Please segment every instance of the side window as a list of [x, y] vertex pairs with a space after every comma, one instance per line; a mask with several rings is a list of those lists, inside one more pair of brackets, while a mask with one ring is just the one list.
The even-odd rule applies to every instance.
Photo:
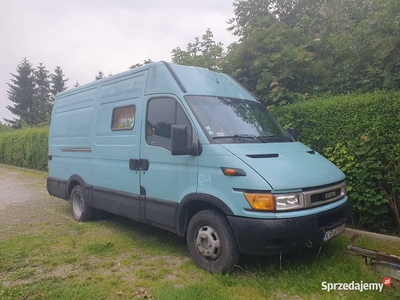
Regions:
[[111, 129], [112, 131], [125, 130], [129, 130], [133, 129], [136, 110], [136, 107], [134, 105], [130, 106], [120, 107], [114, 108], [112, 115], [112, 124]]
[[192, 128], [191, 124], [183, 110], [176, 100], [169, 98], [159, 98], [149, 100], [146, 121], [146, 142], [151, 145], [163, 147], [171, 151], [171, 125], [175, 124], [178, 125], [186, 125], [188, 134], [188, 146], [192, 146]]

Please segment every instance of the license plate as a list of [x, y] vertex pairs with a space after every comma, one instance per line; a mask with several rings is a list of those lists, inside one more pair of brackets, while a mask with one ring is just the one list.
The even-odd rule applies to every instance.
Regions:
[[345, 226], [345, 224], [342, 224], [342, 225], [333, 229], [326, 231], [324, 235], [323, 240], [325, 242], [339, 235], [344, 232]]

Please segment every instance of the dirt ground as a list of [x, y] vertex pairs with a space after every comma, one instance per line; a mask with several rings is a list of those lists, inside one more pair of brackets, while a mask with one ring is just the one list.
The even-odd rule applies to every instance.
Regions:
[[[46, 209], [57, 206], [58, 199], [51, 197], [46, 190], [46, 182], [47, 173], [9, 166], [0, 164], [0, 236], [5, 228], [10, 228], [14, 225], [29, 222], [33, 224], [36, 218], [41, 219], [46, 217]], [[37, 210], [38, 206], [42, 209]]]
[[7, 206], [12, 204], [16, 204], [28, 201], [30, 199], [34, 198], [40, 194], [46, 193], [46, 189], [34, 189], [28, 188], [33, 185], [37, 185], [43, 183], [42, 178], [22, 177], [21, 174], [22, 169], [15, 168], [3, 165], [0, 165], [0, 210], [3, 210]]

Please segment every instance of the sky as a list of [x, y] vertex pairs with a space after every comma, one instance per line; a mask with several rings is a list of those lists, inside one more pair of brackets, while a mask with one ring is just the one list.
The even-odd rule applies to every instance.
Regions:
[[12, 77], [10, 73], [16, 74], [17, 66], [25, 56], [35, 68], [41, 63], [51, 72], [59, 65], [68, 79], [67, 86], [71, 87], [78, 81], [80, 85], [93, 81], [100, 69], [105, 75], [118, 73], [126, 70], [132, 65], [148, 59], [155, 61], [171, 61], [171, 50], [177, 47], [185, 49], [187, 44], [194, 41], [194, 37], [201, 37], [209, 27], [214, 35], [214, 41], [223, 43], [225, 48], [238, 39], [227, 31], [227, 21], [234, 16], [232, 0], [107, 0], [70, 0], [66, 1], [52, 0], [15, 0], [11, 1], [0, 1], [0, 72], [0, 122], [4, 123], [3, 117], [9, 119], [14, 116], [5, 107], [12, 104], [7, 97], [8, 84]]

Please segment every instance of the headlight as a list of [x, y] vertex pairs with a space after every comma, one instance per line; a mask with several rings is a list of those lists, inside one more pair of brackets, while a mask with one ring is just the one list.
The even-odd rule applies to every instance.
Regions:
[[347, 182], [344, 182], [344, 183], [341, 188], [341, 194], [346, 195], [347, 193]]
[[275, 196], [276, 202], [276, 206], [277, 210], [281, 210], [292, 209], [300, 208], [301, 206], [300, 196], [297, 194], [293, 195], [277, 195]]
[[286, 210], [293, 209], [297, 209], [302, 207], [302, 203], [300, 194], [282, 194], [278, 195], [266, 194], [244, 193], [244, 195], [251, 207], [255, 210], [265, 211]]

